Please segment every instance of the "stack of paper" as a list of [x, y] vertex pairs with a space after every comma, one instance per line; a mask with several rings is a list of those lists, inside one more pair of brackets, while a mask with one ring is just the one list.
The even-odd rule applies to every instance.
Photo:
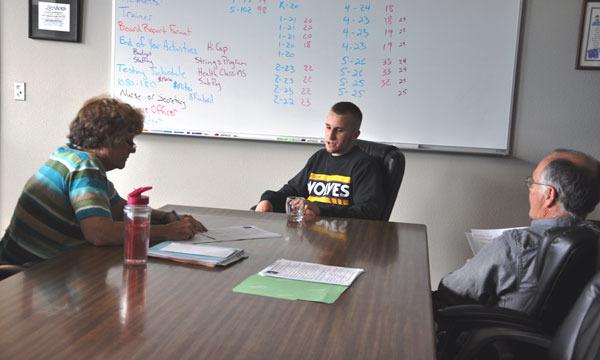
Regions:
[[471, 229], [471, 231], [466, 233], [466, 237], [469, 244], [474, 255], [484, 246], [495, 238], [500, 236], [504, 232], [508, 230], [517, 229], [522, 229], [527, 227], [517, 227], [513, 228], [489, 229]]
[[332, 266], [280, 259], [257, 274], [251, 276], [235, 287], [234, 292], [271, 297], [289, 300], [304, 300], [321, 302], [331, 304], [345, 291], [364, 270], [363, 269]]
[[247, 257], [242, 249], [231, 248], [198, 244], [180, 243], [168, 241], [152, 246], [149, 250], [148, 255], [152, 257], [162, 258], [180, 262], [208, 266], [208, 267], [225, 266]]
[[227, 227], [210, 229], [205, 232], [197, 233], [191, 242], [194, 243], [219, 242], [256, 239], [271, 238], [281, 237], [281, 234], [270, 232], [257, 227], [253, 225], [244, 225], [240, 226], [231, 226]]
[[364, 271], [363, 269], [333, 266], [304, 262], [279, 259], [271, 265], [259, 272], [259, 275], [295, 280], [299, 280], [306, 281], [337, 285], [350, 286], [357, 277]]

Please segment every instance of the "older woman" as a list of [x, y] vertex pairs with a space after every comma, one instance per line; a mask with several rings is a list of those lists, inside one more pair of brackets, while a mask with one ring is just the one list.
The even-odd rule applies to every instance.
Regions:
[[[143, 131], [143, 114], [129, 105], [113, 98], [97, 97], [86, 102], [70, 125], [69, 143], [57, 149], [46, 163], [27, 182], [19, 199], [10, 224], [0, 244], [0, 262], [19, 265], [38, 262], [55, 256], [75, 246], [88, 242], [97, 246], [116, 245], [123, 243], [123, 208], [126, 203], [119, 195], [106, 176], [106, 172], [124, 167], [130, 154], [136, 151], [134, 137]], [[189, 239], [196, 233], [206, 230], [202, 224], [190, 216], [179, 217], [173, 213], [152, 210], [151, 241]]]

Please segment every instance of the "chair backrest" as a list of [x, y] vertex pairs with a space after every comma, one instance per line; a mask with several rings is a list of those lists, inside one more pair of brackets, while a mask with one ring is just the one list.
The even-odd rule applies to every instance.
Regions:
[[362, 140], [357, 140], [356, 145], [362, 150], [377, 160], [381, 167], [383, 175], [383, 187], [386, 200], [382, 214], [381, 220], [389, 220], [392, 211], [394, 206], [403, 177], [405, 168], [405, 158], [402, 152], [395, 146], [368, 141]]
[[538, 276], [538, 288], [534, 299], [528, 312], [533, 316], [541, 321], [544, 330], [552, 335], [562, 322], [586, 284], [596, 272], [598, 252], [599, 233], [591, 228], [583, 226], [575, 226], [573, 227], [557, 228], [549, 231], [538, 251], [536, 269]]
[[556, 333], [549, 350], [549, 358], [553, 360], [585, 360], [600, 359], [600, 341], [598, 341], [600, 334], [600, 272], [593, 277], [593, 278], [580, 296], [567, 317]]

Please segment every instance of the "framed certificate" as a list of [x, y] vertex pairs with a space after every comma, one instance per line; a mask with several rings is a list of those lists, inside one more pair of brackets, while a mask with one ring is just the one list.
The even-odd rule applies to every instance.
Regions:
[[600, 1], [584, 1], [579, 42], [579, 52], [578, 52], [576, 68], [579, 69], [600, 69]]
[[29, 0], [29, 38], [62, 41], [77, 42], [81, 42], [81, 14], [82, 0]]

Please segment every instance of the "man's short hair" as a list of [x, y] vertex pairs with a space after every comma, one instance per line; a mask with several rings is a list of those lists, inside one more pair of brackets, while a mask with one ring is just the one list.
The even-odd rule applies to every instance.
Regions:
[[543, 170], [541, 178], [542, 183], [553, 186], [556, 190], [558, 194], [558, 200], [562, 205], [564, 210], [574, 215], [585, 218], [596, 206], [600, 200], [600, 163], [592, 157], [584, 153], [578, 151], [565, 149], [556, 149], [554, 153], [565, 153], [578, 158], [582, 160], [582, 164], [578, 164], [566, 158], [558, 158], [549, 162]]
[[359, 130], [362, 122], [362, 112], [358, 106], [351, 102], [338, 102], [332, 106], [331, 111], [338, 115], [347, 117], [351, 119], [355, 125], [356, 130]]
[[70, 125], [70, 131], [68, 137], [70, 143], [76, 146], [87, 149], [96, 149], [106, 147], [110, 147], [118, 143], [121, 143], [132, 137], [141, 133], [143, 129], [144, 116], [140, 110], [134, 108], [130, 105], [117, 99], [105, 96], [99, 96], [87, 100], [79, 111], [77, 115]]

